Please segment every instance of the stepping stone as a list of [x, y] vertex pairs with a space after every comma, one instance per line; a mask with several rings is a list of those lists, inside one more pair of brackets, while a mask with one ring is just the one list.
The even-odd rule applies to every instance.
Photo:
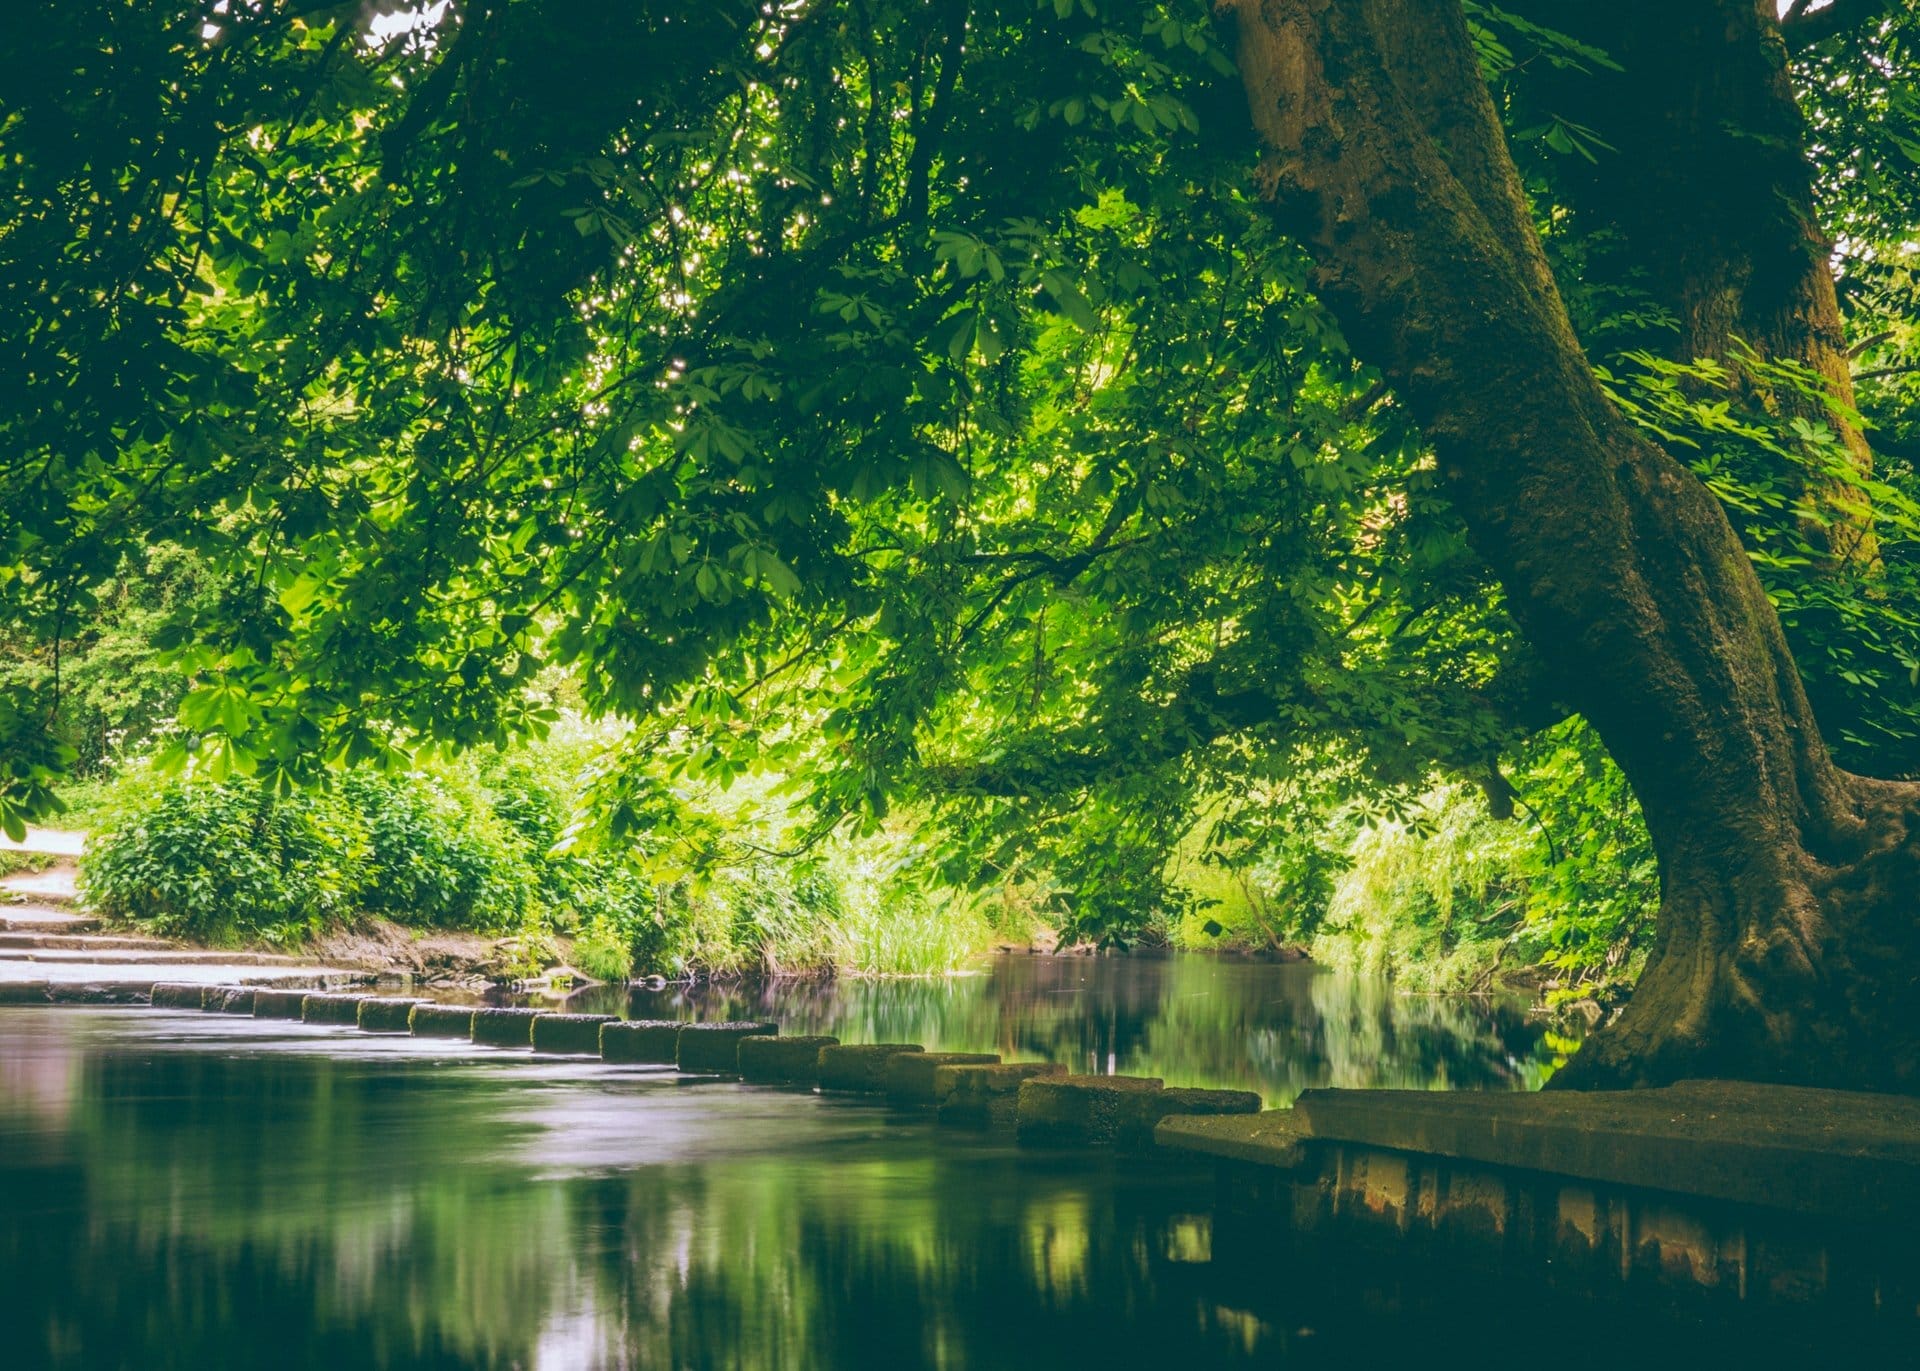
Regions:
[[685, 1025], [679, 1021], [629, 1020], [602, 1024], [600, 1031], [600, 1048], [602, 1059], [610, 1063], [670, 1066], [676, 1063], [678, 1038]]
[[305, 1023], [357, 1026], [359, 1006], [367, 997], [354, 995], [314, 993], [308, 995], [303, 1003], [302, 1018]]
[[255, 1009], [256, 988], [243, 986], [207, 986], [204, 990], [201, 1008], [205, 1012], [252, 1015]]
[[823, 1048], [819, 1056], [818, 1083], [821, 1089], [877, 1094], [885, 1092], [885, 1074], [890, 1058], [905, 1053], [921, 1053], [924, 1049], [916, 1044], [880, 1044], [846, 1045]]
[[412, 1007], [409, 1020], [410, 1031], [414, 1036], [471, 1039], [475, 1010], [469, 1006], [452, 1006], [421, 1003]]
[[838, 1038], [826, 1036], [766, 1037], [749, 1035], [740, 1042], [738, 1052], [738, 1068], [743, 1079], [755, 1083], [815, 1085], [818, 1079], [821, 1049], [840, 1045]]
[[304, 1000], [310, 992], [306, 989], [275, 989], [257, 988], [255, 994], [252, 1014], [257, 1018], [297, 1020], [302, 1019]]
[[891, 1101], [898, 1104], [934, 1105], [938, 1103], [936, 1072], [943, 1066], [1000, 1064], [999, 1054], [944, 1052], [897, 1053], [887, 1061], [883, 1075], [886, 1093]]
[[371, 997], [359, 1001], [356, 1020], [357, 1027], [363, 1032], [404, 1034], [411, 1031], [411, 1014], [416, 1005], [429, 1003], [418, 999], [389, 997]]
[[152, 986], [148, 1002], [155, 1007], [186, 1009], [201, 1009], [205, 987], [198, 983], [157, 983]]
[[1023, 1144], [1112, 1144], [1122, 1127], [1124, 1103], [1131, 1097], [1159, 1092], [1164, 1088], [1162, 1079], [1119, 1076], [1065, 1076], [1029, 1079], [1019, 1086], [1015, 1111], [1017, 1139]]
[[610, 1015], [565, 1014], [540, 1014], [532, 1021], [531, 1040], [535, 1052], [589, 1055], [598, 1055], [600, 1048], [599, 1038], [601, 1024], [617, 1021]]
[[91, 1005], [114, 1004], [146, 1004], [150, 1002], [151, 985], [134, 982], [104, 982], [80, 979], [49, 982], [48, 997], [50, 1003]]
[[1138, 1092], [1127, 1096], [1121, 1101], [1119, 1129], [1116, 1142], [1123, 1147], [1148, 1148], [1154, 1146], [1154, 1130], [1163, 1119], [1177, 1115], [1210, 1116], [1249, 1115], [1261, 1113], [1262, 1101], [1258, 1094], [1246, 1091], [1178, 1087], [1155, 1092]]
[[737, 1074], [739, 1045], [743, 1038], [778, 1035], [778, 1025], [770, 1022], [737, 1021], [686, 1024], [678, 1037], [676, 1064], [681, 1072], [710, 1072]]
[[0, 1005], [20, 1005], [52, 1003], [49, 983], [45, 981], [9, 981], [0, 981]]
[[531, 1031], [533, 1022], [542, 1011], [529, 1008], [484, 1008], [473, 1011], [471, 1040], [477, 1044], [507, 1048], [531, 1048]]
[[944, 1065], [936, 1068], [933, 1085], [941, 1124], [982, 1125], [1011, 1122], [1017, 1097], [1021, 1084], [1030, 1079], [1065, 1076], [1065, 1066], [1057, 1063], [1013, 1063], [996, 1065]]

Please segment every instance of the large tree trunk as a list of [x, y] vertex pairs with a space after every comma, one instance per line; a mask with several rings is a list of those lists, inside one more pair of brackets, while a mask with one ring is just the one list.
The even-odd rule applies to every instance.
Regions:
[[1456, 0], [1236, 0], [1241, 68], [1255, 124], [1271, 153], [1262, 179], [1276, 212], [1316, 258], [1318, 287], [1359, 355], [1379, 365], [1423, 426], [1479, 550], [1504, 581], [1515, 617], [1635, 785], [1662, 864], [1660, 931], [1639, 987], [1620, 1019], [1595, 1035], [1563, 1074], [1565, 1084], [1654, 1084], [1696, 1074], [1920, 1091], [1920, 945], [1912, 894], [1920, 869], [1920, 787], [1850, 777], [1830, 762], [1774, 613], [1718, 503], [1688, 471], [1626, 422], [1597, 385], [1549, 272]]
[[[1860, 472], [1871, 471], [1873, 453], [1852, 412], [1854, 400], [1848, 349], [1830, 265], [1833, 244], [1817, 216], [1805, 121], [1797, 103], [1772, 0], [1623, 0], [1582, 5], [1535, 0], [1520, 6], [1531, 17], [1605, 51], [1621, 69], [1541, 66], [1528, 80], [1529, 91], [1548, 111], [1594, 130], [1607, 145], [1591, 161], [1567, 157], [1555, 175], [1582, 228], [1611, 236], [1592, 262], [1619, 285], [1646, 293], [1678, 326], [1620, 340], [1683, 360], [1709, 359], [1727, 367], [1738, 391], [1762, 407], [1828, 424]], [[1808, 534], [1836, 562], [1870, 564], [1878, 557], [1871, 512], [1835, 483], [1817, 482], [1806, 492], [1816, 513]], [[1753, 357], [1802, 365], [1823, 382], [1838, 408], [1766, 381], [1749, 364]]]

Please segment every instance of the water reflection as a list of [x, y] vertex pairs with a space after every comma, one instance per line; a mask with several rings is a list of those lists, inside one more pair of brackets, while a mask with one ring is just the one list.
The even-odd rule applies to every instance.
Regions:
[[[1028, 1367], [1269, 1362], [1294, 1347], [1291, 1321], [1256, 1314], [1213, 1264], [1209, 1177], [1197, 1170], [1117, 1167], [1078, 1156], [1026, 1153], [860, 1102], [495, 1052], [458, 1042], [366, 1037], [318, 1027], [159, 1010], [0, 1010], [0, 1299], [19, 1358], [7, 1366]], [[812, 983], [576, 996], [576, 1007], [689, 1017], [775, 1016], [791, 1031], [831, 1032], [851, 1041], [907, 1040], [1260, 1091], [1273, 1103], [1316, 1084], [1527, 1087], [1546, 1069], [1539, 1035], [1516, 1007], [1396, 997], [1383, 987], [1310, 970], [1182, 958], [1161, 961], [1000, 958], [978, 976], [935, 981]]]
[[150, 1011], [18, 1010], [0, 1021], [9, 1058], [69, 1069], [76, 1088], [65, 1111], [45, 1111], [24, 1095], [0, 1099], [0, 1278], [15, 1366], [832, 1366], [863, 1367], [1060, 1366], [1089, 1356], [1122, 1365], [1155, 1355], [1233, 1366], [1262, 1350], [1264, 1333], [1204, 1297], [1208, 1188], [1194, 1172], [1117, 1168], [941, 1135], [925, 1120], [820, 1097], [430, 1049], [363, 1056], [337, 1031], [246, 1023], [249, 1041], [197, 1037], [198, 1022]]
[[1554, 1054], [1523, 1002], [1398, 994], [1386, 983], [1295, 965], [1245, 963], [1191, 955], [1160, 959], [995, 957], [979, 975], [920, 980], [783, 981], [760, 985], [710, 985], [630, 992], [602, 986], [574, 996], [568, 1007], [640, 1017], [775, 1018], [790, 1032], [828, 1033], [853, 1042], [914, 1041], [935, 1049], [986, 1052], [1066, 1063], [1073, 1071], [1159, 1075], [1174, 1084], [1257, 1090], [1275, 1108], [1315, 1086], [1495, 1089], [1536, 1089], [1550, 1071]]

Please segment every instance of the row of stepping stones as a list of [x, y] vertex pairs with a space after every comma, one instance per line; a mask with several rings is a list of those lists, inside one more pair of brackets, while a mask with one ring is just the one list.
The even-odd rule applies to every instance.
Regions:
[[933, 1107], [942, 1123], [978, 1126], [1013, 1125], [1020, 1142], [1044, 1145], [1152, 1146], [1154, 1126], [1171, 1115], [1257, 1114], [1261, 1100], [1252, 1092], [1165, 1087], [1160, 1078], [1069, 1075], [1059, 1063], [1007, 1063], [995, 1054], [926, 1051], [916, 1044], [846, 1044], [827, 1036], [780, 1036], [777, 1024], [759, 1021], [696, 1023], [560, 1013], [521, 1008], [477, 1008], [401, 998], [253, 987], [161, 983], [152, 988], [152, 1005], [357, 1028], [363, 1032], [464, 1039], [482, 1045], [597, 1058], [609, 1063], [676, 1068], [680, 1072], [732, 1076], [752, 1083], [881, 1096], [898, 1105]]

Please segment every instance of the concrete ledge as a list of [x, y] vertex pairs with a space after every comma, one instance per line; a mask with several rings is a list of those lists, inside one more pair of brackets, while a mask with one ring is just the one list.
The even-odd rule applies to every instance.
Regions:
[[693, 1023], [684, 1026], [677, 1041], [676, 1065], [682, 1072], [710, 1072], [737, 1074], [739, 1045], [745, 1037], [774, 1036], [778, 1034], [778, 1025], [772, 1022], [736, 1021]]
[[1017, 1096], [1022, 1083], [1031, 1079], [1065, 1076], [1065, 1066], [1057, 1063], [1012, 1063], [995, 1065], [943, 1065], [935, 1068], [933, 1087], [938, 1101], [939, 1122], [952, 1125], [985, 1125], [1012, 1121]]
[[408, 1033], [411, 1028], [411, 1012], [416, 1005], [427, 1002], [411, 999], [384, 997], [375, 997], [360, 1000], [355, 1023], [361, 1031], [371, 1033]]
[[828, 1036], [798, 1036], [794, 1037], [747, 1037], [740, 1042], [738, 1052], [739, 1072], [745, 1080], [756, 1083], [813, 1085], [817, 1083], [819, 1072], [819, 1056], [822, 1049], [839, 1045], [839, 1039]]
[[842, 1045], [824, 1048], [819, 1054], [818, 1082], [821, 1089], [879, 1094], [885, 1091], [885, 1073], [890, 1058], [905, 1053], [921, 1053], [923, 1047], [910, 1044], [874, 1044]]
[[1636, 1091], [1514, 1094], [1310, 1090], [1295, 1105], [1315, 1140], [1338, 1141], [1796, 1212], [1871, 1221], [1893, 1212], [1920, 1213], [1920, 1099], [1730, 1082], [1684, 1082], [1671, 1087]]
[[253, 1011], [254, 1017], [277, 1019], [298, 1020], [302, 1017], [304, 1001], [309, 992], [305, 989], [283, 990], [279, 989], [257, 988], [255, 992]]
[[1164, 1119], [1176, 1116], [1248, 1116], [1260, 1113], [1261, 1100], [1258, 1095], [1247, 1091], [1189, 1088], [1170, 1088], [1157, 1092], [1140, 1092], [1126, 1097], [1121, 1101], [1120, 1128], [1116, 1140], [1121, 1146], [1146, 1148], [1155, 1145], [1155, 1128]]
[[936, 1076], [939, 1068], [946, 1066], [1000, 1064], [999, 1054], [944, 1052], [897, 1053], [886, 1061], [882, 1077], [887, 1095], [892, 1102], [903, 1105], [937, 1105], [939, 1098]]
[[315, 993], [307, 995], [303, 1003], [302, 1020], [308, 1023], [351, 1026], [357, 1025], [359, 1007], [368, 997], [351, 995]]
[[1175, 1115], [1160, 1122], [1154, 1130], [1155, 1141], [1161, 1146], [1234, 1161], [1291, 1170], [1305, 1165], [1308, 1135], [1304, 1119], [1293, 1109], [1232, 1116]]
[[531, 1042], [535, 1052], [584, 1055], [598, 1055], [600, 1050], [600, 1029], [602, 1024], [617, 1021], [610, 1015], [560, 1014], [540, 1014], [532, 1021]]
[[542, 1011], [525, 1008], [482, 1008], [474, 1010], [471, 1028], [471, 1040], [477, 1044], [506, 1048], [531, 1048], [532, 1023]]
[[34, 981], [10, 981], [0, 982], [0, 1005], [34, 1005], [51, 1003], [50, 985], [46, 980]]
[[472, 1034], [474, 1009], [466, 1006], [452, 1006], [421, 1003], [413, 1006], [409, 1018], [409, 1027], [413, 1036], [471, 1039]]
[[203, 995], [201, 1009], [205, 1012], [252, 1015], [255, 1007], [256, 988], [244, 986], [208, 986]]
[[202, 1004], [204, 987], [197, 983], [158, 983], [151, 987], [149, 1003], [156, 1007], [199, 1010]]
[[606, 1023], [600, 1027], [599, 1045], [603, 1060], [613, 1063], [670, 1066], [676, 1062], [678, 1038], [684, 1025], [677, 1021], [631, 1020]]
[[1123, 1124], [1123, 1103], [1131, 1096], [1161, 1092], [1164, 1083], [1161, 1079], [1118, 1076], [1065, 1076], [1029, 1079], [1019, 1086], [1015, 1114], [1017, 1138], [1022, 1144], [1109, 1144], [1116, 1140]]

